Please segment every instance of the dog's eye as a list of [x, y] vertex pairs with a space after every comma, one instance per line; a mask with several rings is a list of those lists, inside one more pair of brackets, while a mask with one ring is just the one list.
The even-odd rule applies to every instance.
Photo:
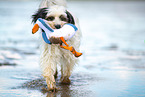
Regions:
[[46, 20], [51, 21], [55, 20], [54, 19], [54, 17], [52, 16], [48, 17], [47, 16]]
[[64, 16], [62, 15], [59, 17], [61, 21], [67, 21], [67, 18]]

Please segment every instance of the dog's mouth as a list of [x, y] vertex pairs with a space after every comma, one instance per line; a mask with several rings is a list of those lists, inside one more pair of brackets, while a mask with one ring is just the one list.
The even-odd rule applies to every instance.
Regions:
[[52, 29], [59, 29], [64, 25], [58, 24], [54, 24], [47, 22], [50, 26]]
[[49, 24], [51, 28], [55, 29], [59, 29], [63, 26], [58, 24], [57, 25]]

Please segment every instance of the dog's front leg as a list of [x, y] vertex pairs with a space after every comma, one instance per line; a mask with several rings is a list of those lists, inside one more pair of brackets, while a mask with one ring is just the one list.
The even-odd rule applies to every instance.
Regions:
[[44, 78], [45, 78], [47, 85], [48, 89], [46, 90], [50, 91], [54, 91], [52, 92], [56, 91], [56, 84], [55, 80], [54, 75], [56, 71], [56, 64], [53, 63], [52, 60], [50, 61], [48, 61], [46, 65], [46, 63], [42, 65], [44, 66], [42, 66], [43, 68], [42, 69]]
[[48, 91], [52, 91], [55, 92], [56, 90], [56, 84], [54, 76], [54, 71], [50, 69], [49, 70], [48, 68], [46, 73], [43, 73], [43, 75], [46, 81], [48, 89]]
[[63, 63], [61, 66], [61, 77], [60, 82], [63, 84], [70, 84], [71, 82], [72, 81], [68, 78], [71, 76], [72, 70], [74, 66], [75, 62], [74, 64], [74, 60], [70, 59], [68, 62], [68, 59], [63, 59], [64, 62]]
[[56, 91], [56, 84], [54, 76], [56, 74], [57, 68], [56, 58], [55, 60], [56, 56], [55, 55], [55, 50], [56, 46], [54, 45], [49, 45], [45, 43], [42, 44], [44, 44], [41, 49], [42, 51], [40, 59], [40, 63], [42, 72], [42, 74], [44, 77], [46, 81], [48, 89], [43, 89], [45, 90], [52, 91]]
[[55, 91], [57, 90], [56, 85], [56, 83], [53, 75], [52, 77], [48, 76], [47, 76], [45, 77], [48, 89], [48, 91], [56, 92]]

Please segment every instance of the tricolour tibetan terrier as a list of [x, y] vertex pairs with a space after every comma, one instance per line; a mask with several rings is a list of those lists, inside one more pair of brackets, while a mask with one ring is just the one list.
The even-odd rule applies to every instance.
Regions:
[[[41, 37], [41, 51], [40, 64], [42, 71], [44, 77], [45, 77], [48, 89], [48, 90], [53, 91], [55, 91], [56, 87], [56, 84], [55, 79], [57, 76], [57, 65], [60, 65], [61, 69], [61, 77], [60, 82], [66, 84], [67, 84], [71, 82], [69, 78], [71, 75], [74, 65], [77, 64], [78, 60], [72, 53], [67, 50], [60, 48], [59, 44], [49, 44], [45, 43], [43, 39]], [[42, 0], [40, 7], [37, 12], [33, 15], [32, 16], [33, 19], [32, 22], [36, 22], [38, 18], [42, 18], [46, 20], [47, 20], [48, 24], [54, 29], [58, 29], [62, 27], [65, 23], [70, 23], [75, 25], [78, 27], [78, 31], [76, 33], [71, 39], [67, 41], [67, 43], [74, 47], [78, 52], [79, 50], [81, 33], [79, 29], [78, 21], [77, 20], [66, 8], [66, 1], [64, 0]], [[55, 40], [56, 41], [60, 41], [57, 37], [55, 38], [54, 36]]]

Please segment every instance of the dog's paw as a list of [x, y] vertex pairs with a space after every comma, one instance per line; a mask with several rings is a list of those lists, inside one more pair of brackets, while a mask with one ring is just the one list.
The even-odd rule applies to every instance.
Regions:
[[63, 84], [70, 84], [71, 82], [71, 80], [67, 77], [63, 77], [62, 79], [61, 77], [60, 83]]

